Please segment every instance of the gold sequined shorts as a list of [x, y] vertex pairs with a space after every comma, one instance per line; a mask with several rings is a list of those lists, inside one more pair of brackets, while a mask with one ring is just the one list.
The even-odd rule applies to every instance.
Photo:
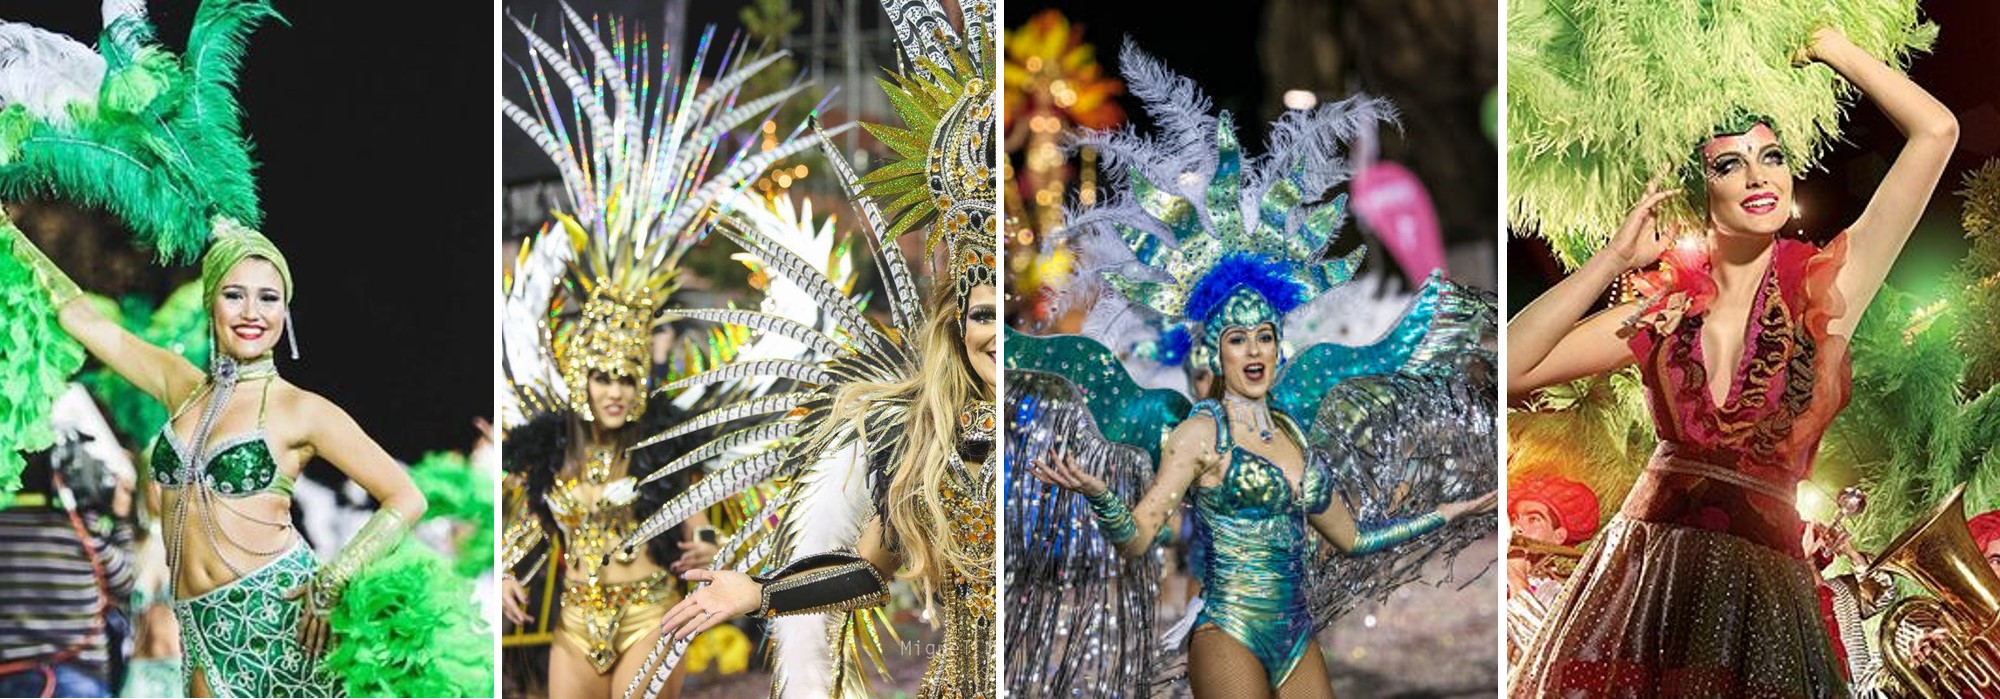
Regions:
[[562, 597], [561, 623], [556, 633], [584, 652], [599, 674], [609, 673], [621, 655], [655, 630], [667, 611], [679, 599], [666, 572], [662, 571], [633, 582], [591, 586], [583, 583], [573, 583], [567, 586]]

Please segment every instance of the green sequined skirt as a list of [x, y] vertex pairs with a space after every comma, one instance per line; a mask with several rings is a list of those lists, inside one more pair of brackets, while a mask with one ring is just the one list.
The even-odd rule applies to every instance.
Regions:
[[191, 694], [194, 672], [201, 671], [214, 697], [339, 697], [339, 680], [318, 670], [317, 663], [297, 641], [297, 628], [302, 610], [300, 602], [285, 595], [312, 577], [318, 565], [312, 551], [301, 542], [284, 554], [239, 579], [197, 597], [172, 602], [181, 630], [184, 681]]

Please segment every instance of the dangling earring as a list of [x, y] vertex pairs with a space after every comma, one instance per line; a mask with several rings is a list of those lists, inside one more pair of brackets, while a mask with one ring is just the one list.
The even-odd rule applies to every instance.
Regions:
[[300, 358], [296, 338], [296, 327], [288, 309], [285, 316], [285, 330], [292, 361]]

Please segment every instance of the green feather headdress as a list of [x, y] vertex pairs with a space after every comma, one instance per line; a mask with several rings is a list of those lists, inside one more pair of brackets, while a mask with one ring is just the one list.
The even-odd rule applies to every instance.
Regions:
[[0, 198], [52, 196], [110, 211], [128, 225], [168, 263], [186, 262], [202, 251], [218, 216], [255, 228], [261, 222], [251, 158], [233, 91], [250, 32], [264, 19], [280, 19], [267, 0], [206, 0], [198, 8], [185, 52], [178, 57], [150, 42], [153, 32], [140, 14], [108, 17], [98, 54], [71, 39], [20, 24], [0, 25], [0, 85]]
[[[1808, 3], [1779, 0], [1662, 3], [1633, 1], [1525, 0], [1508, 5], [1508, 224], [1518, 234], [1544, 236], [1566, 266], [1579, 266], [1614, 231], [1652, 176], [1675, 174], [1717, 126], [1740, 114], [1765, 115], [1797, 167], [1809, 170], [1838, 136], [1843, 104], [1853, 88], [1826, 65], [1792, 66], [1792, 59], [1818, 27], [1834, 27], [1872, 55], [1899, 65], [1936, 39], [1937, 26], [1919, 20], [1915, 0], [1866, 0], [1837, 3]], [[1691, 222], [1700, 216], [1698, 190], [1673, 208], [1672, 215]]]

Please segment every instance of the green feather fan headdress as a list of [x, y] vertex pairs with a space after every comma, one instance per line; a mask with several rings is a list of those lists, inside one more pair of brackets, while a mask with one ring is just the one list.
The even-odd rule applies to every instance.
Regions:
[[[1742, 114], [1758, 114], [1779, 134], [1793, 164], [1810, 169], [1839, 135], [1839, 120], [1852, 88], [1826, 65], [1792, 66], [1792, 59], [1818, 27], [1834, 27], [1870, 54], [1899, 65], [1934, 41], [1937, 26], [1919, 20], [1915, 0], [1867, 0], [1837, 3], [1804, 3], [1787, 0], [1741, 0], [1665, 3], [1632, 1], [1522, 0], [1508, 6], [1508, 186], [1510, 227], [1519, 234], [1544, 236], [1566, 266], [1577, 267], [1612, 234], [1652, 176], [1678, 174], [1693, 152], [1720, 125]], [[1691, 222], [1700, 216], [1700, 192], [1691, 192], [1671, 214]]]
[[860, 195], [875, 200], [890, 219], [887, 237], [893, 239], [927, 225], [926, 254], [931, 257], [941, 242], [947, 247], [947, 273], [953, 281], [961, 324], [972, 288], [997, 283], [993, 220], [996, 198], [992, 182], [996, 161], [991, 142], [997, 109], [996, 48], [990, 24], [993, 6], [984, 0], [969, 0], [961, 13], [962, 33], [952, 28], [941, 4], [924, 0], [884, 0], [884, 7], [896, 25], [898, 47], [908, 64], [878, 81], [904, 125], [862, 124], [895, 153], [885, 164], [859, 177]]
[[240, 111], [232, 92], [250, 33], [263, 19], [280, 19], [267, 0], [206, 0], [198, 8], [185, 52], [178, 57], [153, 43], [141, 2], [109, 7], [98, 53], [71, 39], [22, 24], [0, 23], [0, 158], [0, 197], [11, 199], [50, 195], [117, 214], [165, 262], [187, 262], [202, 250], [218, 217], [252, 227], [261, 223], [250, 151], [241, 129]]

